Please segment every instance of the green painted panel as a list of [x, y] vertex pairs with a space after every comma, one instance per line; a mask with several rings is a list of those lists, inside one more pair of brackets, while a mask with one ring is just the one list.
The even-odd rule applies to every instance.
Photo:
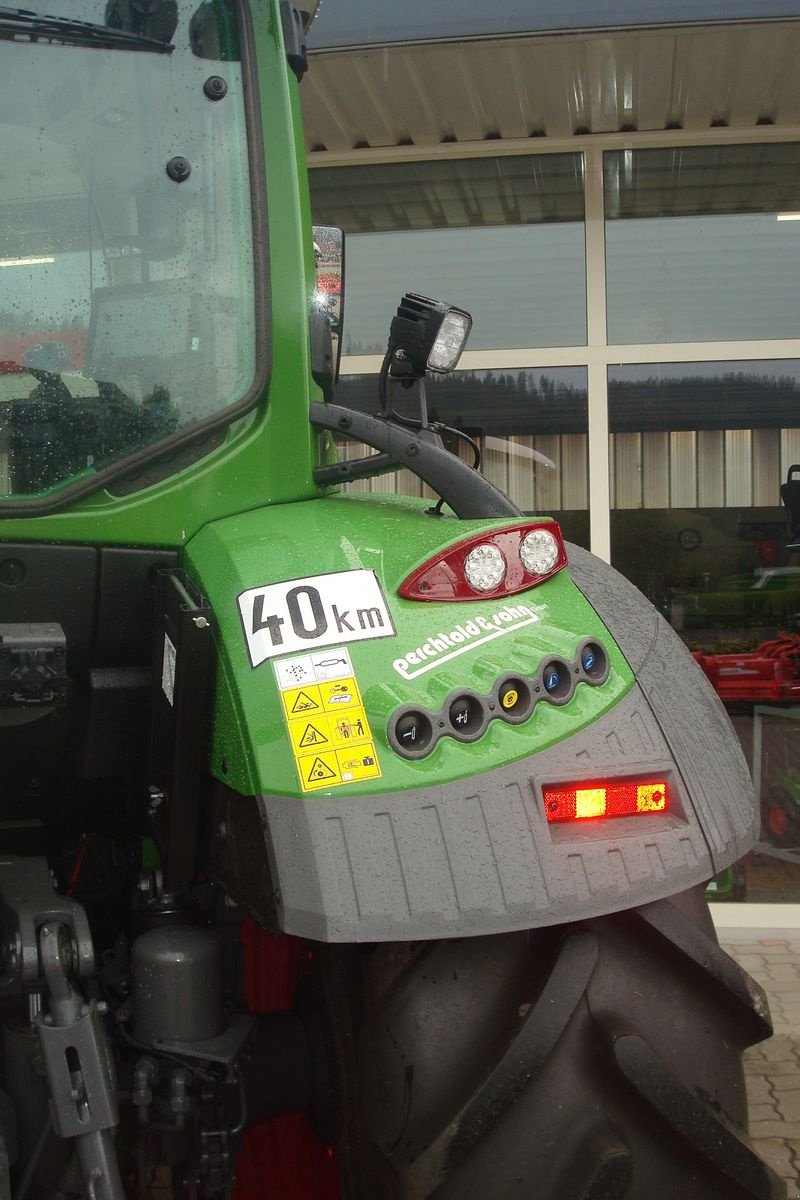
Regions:
[[[221, 664], [211, 770], [239, 791], [301, 794], [294, 762], [319, 748], [322, 765], [307, 791], [324, 795], [329, 731], [321, 722], [302, 749], [290, 745], [279, 684], [287, 689], [293, 680], [285, 671], [297, 671], [298, 691], [304, 679], [302, 660], [312, 654], [323, 663], [334, 662], [342, 648], [349, 655], [380, 765], [381, 777], [335, 785], [357, 793], [395, 790], [467, 777], [539, 751], [580, 730], [614, 705], [631, 688], [634, 679], [620, 651], [565, 571], [533, 589], [502, 600], [481, 598], [453, 603], [406, 601], [396, 591], [412, 570], [440, 550], [484, 528], [509, 527], [518, 522], [435, 519], [426, 514], [427, 503], [404, 497], [334, 497], [254, 511], [207, 526], [188, 546], [189, 569], [211, 601]], [[505, 671], [531, 677], [548, 654], [571, 659], [583, 638], [596, 637], [606, 650], [612, 670], [602, 686], [579, 683], [571, 700], [561, 708], [541, 701], [526, 722], [515, 726], [493, 719], [479, 741], [468, 745], [444, 736], [426, 758], [409, 762], [390, 746], [386, 726], [399, 707], [413, 703], [435, 713], [456, 689], [468, 688], [485, 697]], [[285, 580], [287, 586], [265, 594], [261, 609], [246, 608], [244, 621], [237, 598]], [[285, 607], [272, 601], [295, 587], [302, 637], [296, 637]], [[315, 614], [309, 600], [308, 585], [322, 595], [327, 607]], [[371, 572], [380, 583], [388, 613], [375, 598]], [[295, 715], [325, 715], [313, 703]], [[252, 638], [253, 618], [262, 631]]]

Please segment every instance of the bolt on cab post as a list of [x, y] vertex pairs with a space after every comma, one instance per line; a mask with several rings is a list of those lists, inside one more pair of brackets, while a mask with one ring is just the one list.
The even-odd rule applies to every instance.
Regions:
[[[338, 230], [311, 230], [297, 95], [305, 64], [302, 18], [290, 4], [269, 0], [30, 0], [27, 9], [0, 7], [0, 591], [0, 1024], [0, 1197], [28, 1200], [69, 1191], [108, 1200], [149, 1196], [319, 1198], [619, 1200], [780, 1198], [782, 1186], [748, 1141], [741, 1050], [770, 1034], [763, 993], [716, 945], [703, 884], [753, 844], [755, 812], [745, 763], [719, 702], [680, 642], [639, 593], [601, 561], [565, 542], [548, 514], [523, 514], [475, 468], [444, 449], [442, 426], [427, 415], [425, 376], [453, 370], [470, 329], [468, 313], [402, 289], [372, 414], [336, 403], [335, 384], [344, 256]], [[342, 493], [340, 484], [404, 467], [420, 475], [439, 500]], [[348, 439], [363, 447], [340, 462], [336, 444]]]

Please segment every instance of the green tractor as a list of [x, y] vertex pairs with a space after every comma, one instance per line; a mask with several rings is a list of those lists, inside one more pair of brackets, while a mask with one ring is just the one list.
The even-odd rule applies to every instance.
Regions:
[[[2, 764], [0, 1198], [18, 1200], [85, 1194], [97, 1200], [160, 1196], [368, 1200], [781, 1198], [784, 1188], [748, 1142], [741, 1051], [771, 1033], [763, 993], [717, 945], [703, 886], [754, 843], [756, 814], [745, 761], [719, 702], [677, 637], [630, 583], [562, 535], [548, 515], [526, 515], [445, 444], [425, 405], [425, 374], [453, 369], [470, 328], [467, 313], [413, 293], [401, 296], [372, 415], [335, 403], [343, 260], [336, 230], [311, 231], [297, 95], [305, 60], [303, 20], [289, 2], [251, 0], [30, 0], [27, 9], [0, 7], [0, 751]], [[342, 493], [339, 485], [403, 467], [418, 473], [440, 501]], [[363, 448], [339, 460], [342, 440]]]

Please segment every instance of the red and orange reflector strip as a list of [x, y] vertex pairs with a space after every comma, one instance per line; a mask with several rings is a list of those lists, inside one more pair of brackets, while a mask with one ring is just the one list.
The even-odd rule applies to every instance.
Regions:
[[543, 787], [545, 812], [548, 822], [571, 822], [590, 819], [629, 816], [666, 811], [669, 807], [667, 782], [663, 780], [638, 780], [601, 784], [583, 784], [567, 787]]

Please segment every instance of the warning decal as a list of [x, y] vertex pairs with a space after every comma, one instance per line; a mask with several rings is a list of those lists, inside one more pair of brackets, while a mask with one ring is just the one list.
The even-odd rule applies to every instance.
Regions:
[[305, 729], [300, 739], [300, 748], [304, 747], [328, 742], [329, 740], [327, 736], [312, 724], [308, 724]]
[[290, 741], [302, 790], [309, 791], [380, 777], [381, 772], [371, 731], [348, 651], [343, 647], [276, 661], [274, 667]]
[[322, 711], [322, 702], [319, 689], [315, 687], [310, 687], [306, 689], [293, 689], [283, 694], [282, 698], [285, 710], [289, 716], [298, 716]]
[[341, 782], [338, 765], [334, 757], [330, 756], [323, 757], [315, 756], [309, 756], [298, 761], [301, 769], [301, 777], [305, 787], [316, 787], [332, 781]]

